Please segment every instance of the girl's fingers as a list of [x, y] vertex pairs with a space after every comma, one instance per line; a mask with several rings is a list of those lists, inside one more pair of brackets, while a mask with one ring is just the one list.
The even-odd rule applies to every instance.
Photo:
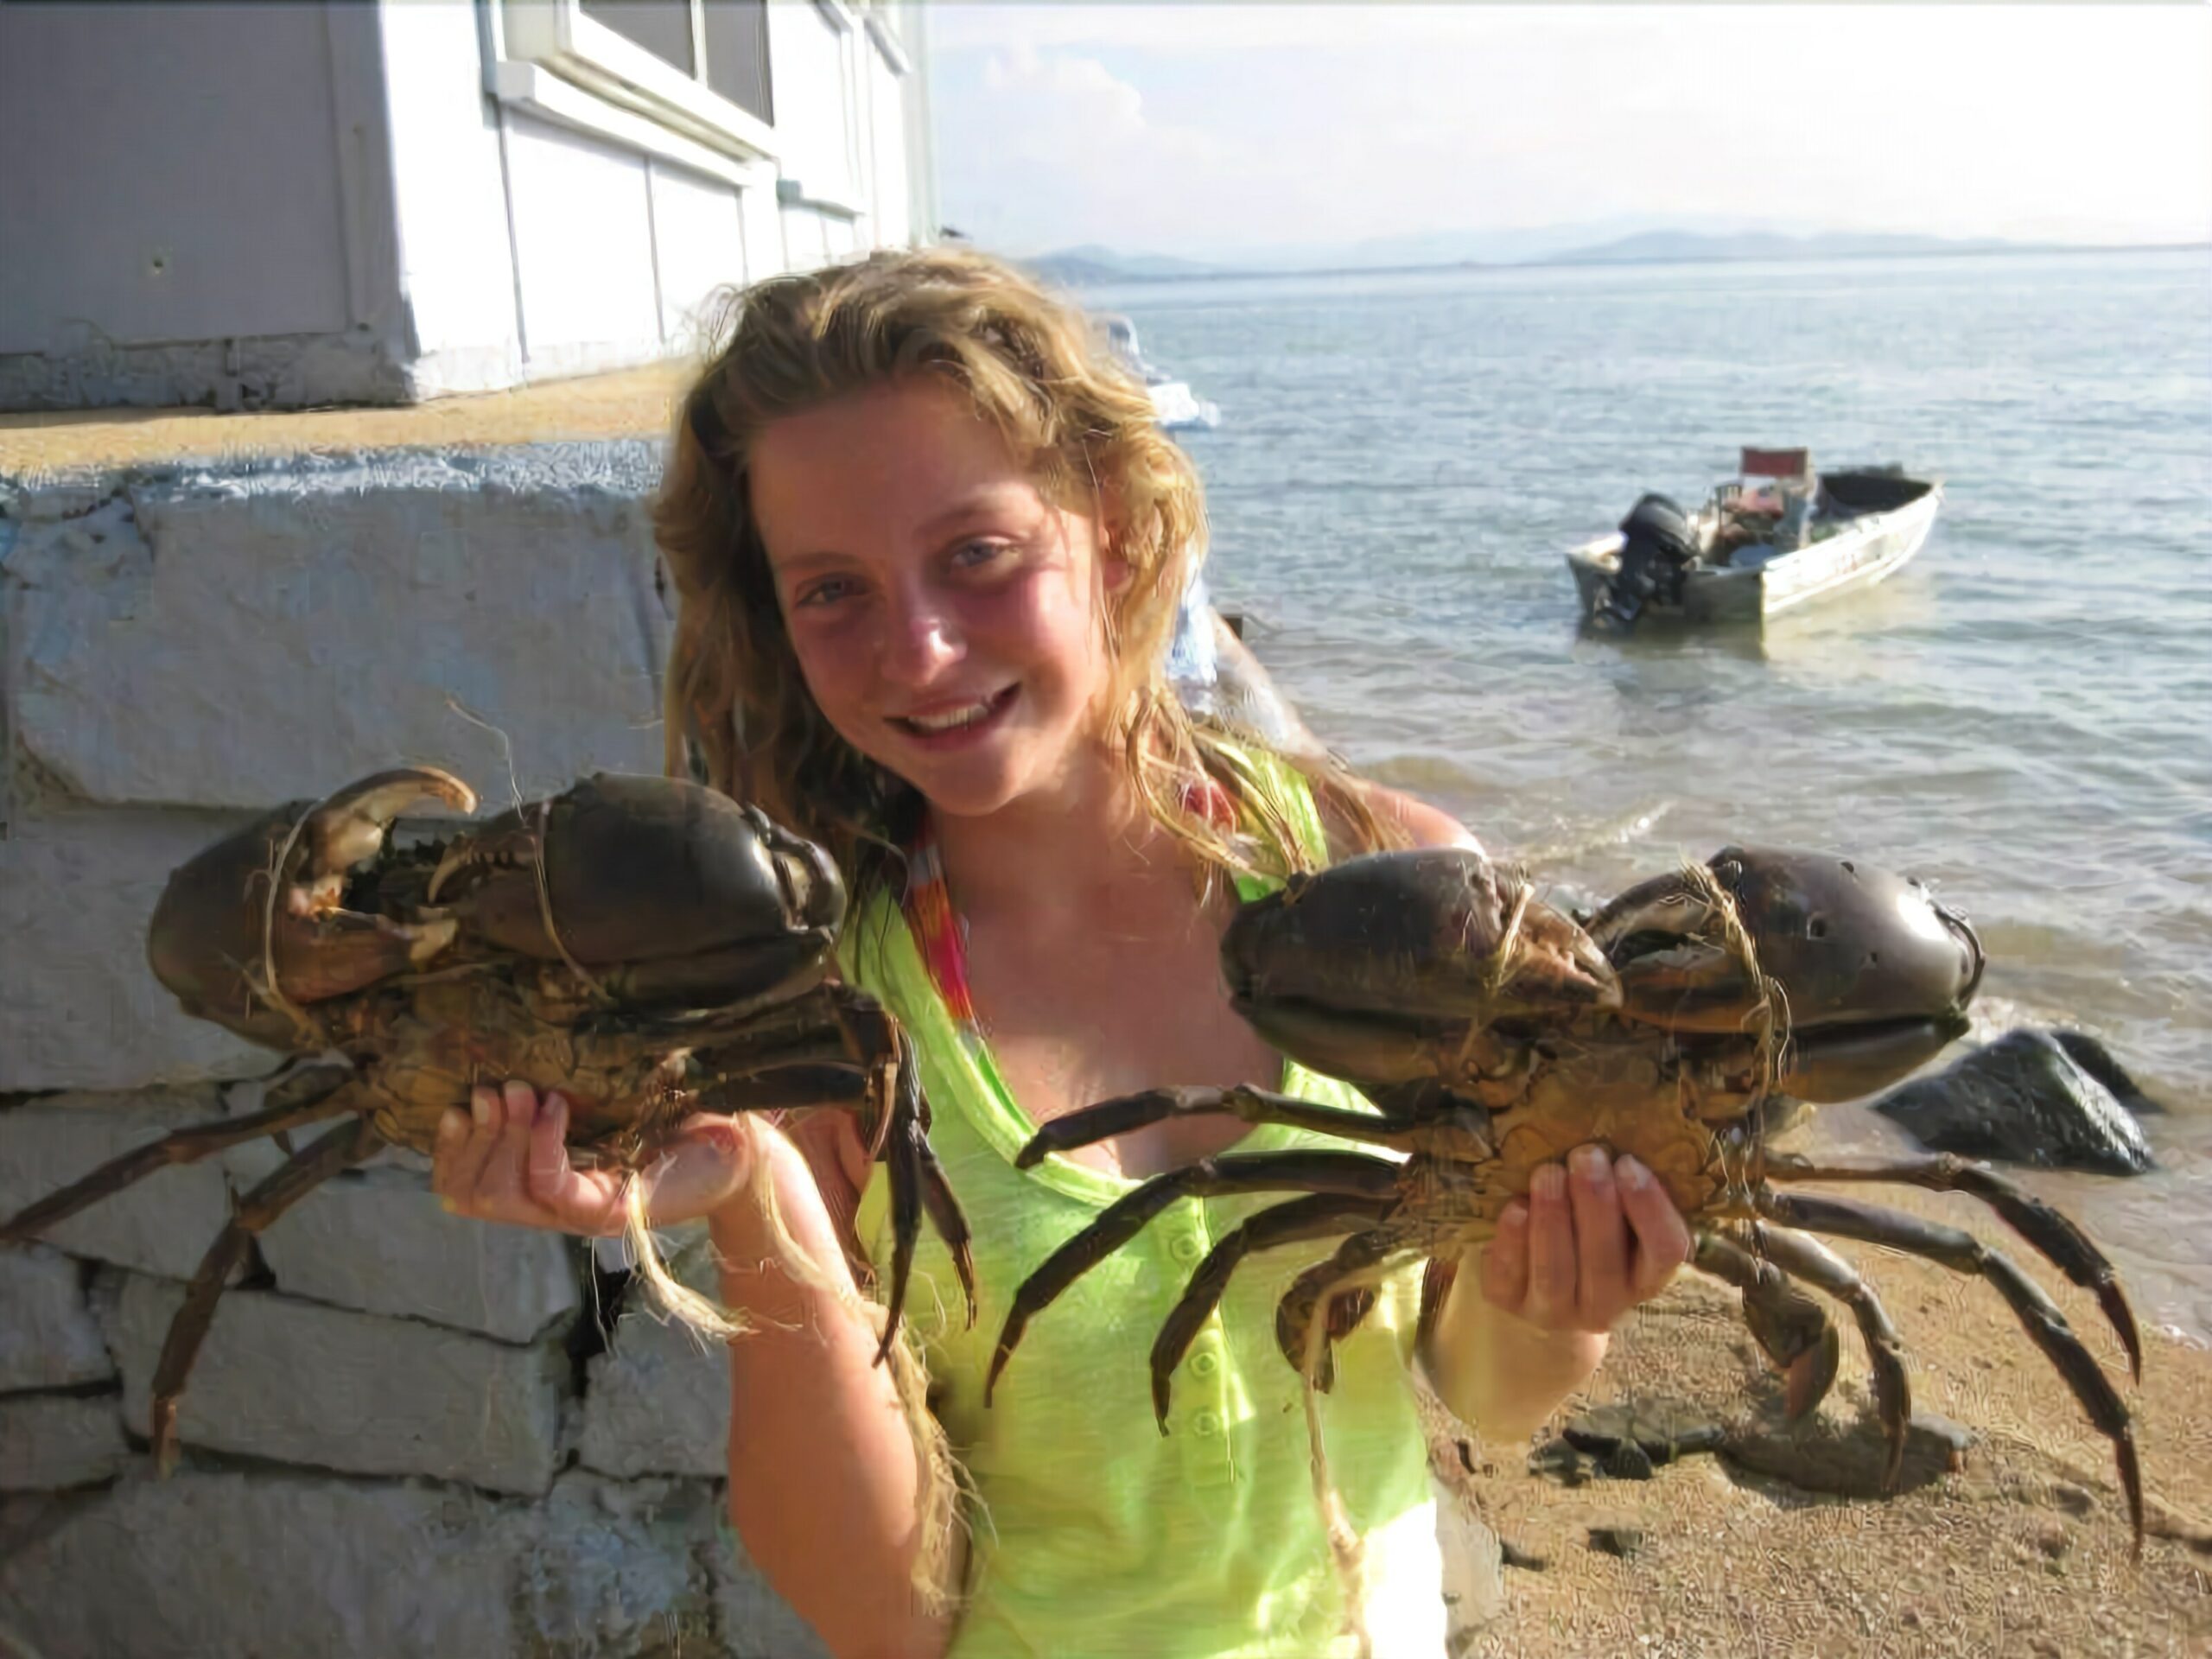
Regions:
[[1624, 1156], [1616, 1166], [1622, 1208], [1637, 1243], [1629, 1284], [1635, 1301], [1649, 1300], [1670, 1281], [1678, 1268], [1690, 1260], [1694, 1245], [1687, 1223], [1664, 1189], [1645, 1166], [1632, 1157]]
[[472, 1090], [469, 1114], [458, 1141], [446, 1143], [451, 1146], [450, 1156], [445, 1160], [439, 1189], [448, 1208], [461, 1214], [475, 1213], [486, 1161], [498, 1139], [498, 1124], [504, 1109], [499, 1096], [493, 1089], [480, 1086]]
[[570, 1109], [566, 1097], [556, 1092], [548, 1093], [529, 1128], [523, 1173], [523, 1197], [565, 1228], [581, 1221], [594, 1228], [607, 1221], [607, 1193], [572, 1165], [565, 1141]]
[[1481, 1262], [1482, 1288], [1485, 1299], [1501, 1310], [1518, 1315], [1527, 1297], [1529, 1280], [1529, 1205], [1517, 1198], [1508, 1205], [1499, 1217], [1497, 1233], [1484, 1251]]
[[1584, 1327], [1603, 1330], [1627, 1306], [1629, 1274], [1628, 1233], [1610, 1156], [1603, 1147], [1587, 1145], [1576, 1148], [1569, 1159], [1569, 1183], [1578, 1273], [1578, 1302]]
[[528, 1084], [509, 1081], [496, 1099], [488, 1150], [482, 1164], [476, 1189], [479, 1200], [500, 1219], [509, 1218], [526, 1198], [524, 1182], [531, 1129], [538, 1113], [536, 1092]]
[[1529, 1287], [1523, 1317], [1544, 1328], [1561, 1328], [1573, 1319], [1578, 1288], [1578, 1277], [1573, 1217], [1566, 1193], [1566, 1171], [1558, 1164], [1545, 1164], [1533, 1173], [1529, 1200]]
[[450, 1206], [453, 1173], [457, 1157], [467, 1140], [471, 1122], [468, 1111], [457, 1108], [448, 1108], [441, 1115], [432, 1153], [431, 1190]]

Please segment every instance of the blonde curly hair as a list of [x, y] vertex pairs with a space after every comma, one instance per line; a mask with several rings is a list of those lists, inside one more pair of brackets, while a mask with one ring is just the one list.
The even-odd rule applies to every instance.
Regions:
[[[855, 887], [884, 869], [919, 819], [919, 792], [852, 747], [830, 727], [809, 693], [785, 626], [747, 484], [753, 443], [771, 423], [853, 393], [916, 377], [936, 376], [969, 397], [1055, 505], [1113, 522], [1112, 550], [1130, 579], [1104, 601], [1114, 676], [1110, 729], [1136, 791], [1153, 817], [1213, 868], [1299, 867], [1299, 842], [1250, 787], [1237, 749], [1254, 743], [1194, 722], [1168, 687], [1160, 664], [1183, 591], [1205, 546], [1202, 487], [1186, 456], [1159, 430], [1148, 394], [1110, 354], [1084, 315], [1007, 264], [972, 251], [882, 251], [855, 263], [773, 278], [723, 296], [708, 362], [681, 404], [671, 461], [652, 510], [657, 538], [680, 601], [665, 693], [667, 768], [751, 802], [828, 849]], [[1325, 793], [1331, 807], [1372, 842], [1379, 835], [1362, 800], [1326, 763], [1291, 757]], [[1257, 835], [1236, 834], [1190, 808], [1192, 787], [1210, 779], [1227, 788]]]

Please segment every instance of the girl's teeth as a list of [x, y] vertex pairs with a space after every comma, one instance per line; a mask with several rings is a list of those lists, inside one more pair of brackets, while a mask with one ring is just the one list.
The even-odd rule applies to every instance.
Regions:
[[988, 701], [975, 704], [968, 709], [939, 716], [911, 716], [908, 722], [925, 733], [936, 733], [970, 725], [986, 716], [990, 712], [991, 705]]

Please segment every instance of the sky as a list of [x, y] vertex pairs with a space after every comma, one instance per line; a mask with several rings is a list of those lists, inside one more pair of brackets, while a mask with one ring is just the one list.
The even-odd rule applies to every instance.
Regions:
[[941, 217], [985, 245], [1020, 256], [1082, 244], [1213, 260], [1287, 245], [1328, 247], [1418, 232], [1622, 221], [1777, 221], [1783, 227], [2096, 242], [2212, 241], [2212, 9], [2203, 5], [1706, 6], [1064, 4], [1053, 0], [1001, 0], [991, 4], [930, 4], [927, 16]]

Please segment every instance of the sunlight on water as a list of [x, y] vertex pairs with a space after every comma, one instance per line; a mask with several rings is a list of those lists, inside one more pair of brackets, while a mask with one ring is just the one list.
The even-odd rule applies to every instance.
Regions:
[[[1152, 354], [1222, 406], [1223, 425], [1189, 441], [1209, 486], [1217, 597], [1254, 615], [1253, 643], [1321, 734], [1361, 769], [1458, 810], [1497, 854], [1530, 860], [1547, 883], [1594, 895], [1732, 841], [1834, 847], [1923, 875], [1974, 918], [1993, 952], [1986, 995], [2020, 1020], [2066, 1023], [2100, 1034], [2175, 1115], [2147, 1126], [2168, 1170], [2132, 1184], [2044, 1176], [2136, 1266], [2161, 1273], [2163, 1318], [2212, 1337], [2212, 1263], [2173, 1244], [2212, 1230], [2212, 256], [2187, 251], [2120, 255], [1314, 277], [1132, 287], [1084, 297], [1135, 317]], [[1610, 528], [1645, 489], [1698, 501], [1745, 443], [1810, 444], [1819, 462], [1894, 461], [1945, 480], [1948, 497], [1928, 546], [1910, 568], [1875, 591], [1746, 633], [1580, 639], [1564, 550]]]

